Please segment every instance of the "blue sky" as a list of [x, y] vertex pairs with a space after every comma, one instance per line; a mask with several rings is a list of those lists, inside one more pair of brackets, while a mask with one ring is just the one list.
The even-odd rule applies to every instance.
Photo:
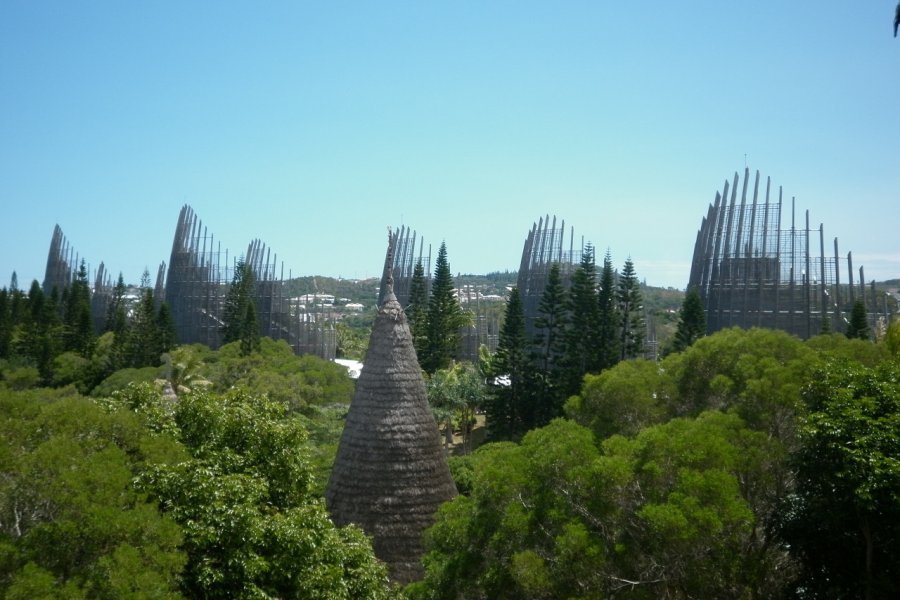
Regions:
[[446, 240], [452, 271], [478, 273], [517, 268], [524, 239], [534, 220], [553, 213], [601, 249], [609, 247], [618, 266], [630, 255], [640, 276], [655, 285], [686, 286], [696, 232], [717, 189], [746, 163], [811, 212], [811, 221], [866, 266], [867, 279], [900, 277], [900, 40], [892, 37], [893, 0], [617, 2], [151, 2], [39, 2], [4, 0], [0, 5], [0, 286], [17, 270], [21, 286], [42, 278], [52, 229], [58, 223], [75, 249], [94, 267], [101, 261], [131, 282], [169, 257], [178, 211], [189, 203], [231, 254], [243, 252], [251, 238], [262, 238], [293, 274], [362, 277], [379, 274], [388, 226], [409, 225], [435, 246]]

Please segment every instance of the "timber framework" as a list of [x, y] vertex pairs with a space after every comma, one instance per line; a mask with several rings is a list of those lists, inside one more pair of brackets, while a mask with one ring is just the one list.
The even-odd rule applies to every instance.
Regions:
[[760, 190], [760, 173], [756, 170], [751, 196], [748, 201], [750, 173], [746, 168], [742, 180], [736, 172], [731, 183], [726, 179], [722, 192], [717, 193], [697, 233], [688, 288], [697, 288], [705, 309], [708, 334], [731, 326], [781, 329], [805, 340], [824, 331], [845, 332], [851, 307], [859, 299], [865, 305], [870, 326], [890, 320], [891, 310], [886, 295], [875, 291], [874, 285], [867, 291], [863, 265], [854, 273], [852, 252], [841, 256], [837, 238], [826, 248], [824, 227], [811, 228], [809, 210], [805, 211], [801, 222], [797, 220], [795, 200], [791, 198], [789, 223], [782, 220], [784, 198], [781, 186], [775, 193], [767, 176], [764, 190]]

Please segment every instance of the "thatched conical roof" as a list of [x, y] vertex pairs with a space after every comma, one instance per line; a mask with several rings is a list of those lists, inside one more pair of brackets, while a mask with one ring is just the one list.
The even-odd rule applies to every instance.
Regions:
[[404, 583], [422, 578], [423, 531], [433, 523], [438, 506], [456, 495], [438, 428], [428, 405], [424, 381], [419, 367], [405, 315], [394, 295], [388, 279], [388, 290], [376, 316], [365, 361], [348, 414], [326, 493], [327, 506], [335, 523], [342, 526], [353, 522], [372, 536], [376, 556], [388, 564], [391, 580]]

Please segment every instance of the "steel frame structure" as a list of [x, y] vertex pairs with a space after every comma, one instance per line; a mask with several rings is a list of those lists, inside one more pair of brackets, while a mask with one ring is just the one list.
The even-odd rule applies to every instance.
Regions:
[[526, 334], [530, 339], [536, 332], [534, 322], [538, 315], [540, 302], [546, 286], [550, 270], [553, 264], [559, 264], [562, 278], [566, 287], [572, 274], [580, 262], [584, 244], [582, 240], [576, 252], [574, 241], [574, 227], [570, 227], [568, 246], [565, 242], [566, 232], [565, 221], [561, 219], [557, 227], [557, 217], [546, 215], [534, 223], [525, 240], [521, 258], [517, 281], [517, 285], [525, 317]]
[[[229, 265], [228, 250], [223, 253], [221, 247], [189, 206], [185, 204], [180, 211], [164, 288], [164, 296], [170, 307], [180, 343], [203, 343], [214, 349], [221, 345], [224, 303], [236, 265]], [[314, 354], [327, 359], [334, 358], [336, 349], [336, 335], [333, 316], [322, 307], [302, 307], [294, 303], [285, 295], [284, 271], [283, 262], [277, 274], [277, 257], [259, 239], [253, 239], [248, 246], [244, 260], [253, 273], [255, 281], [254, 298], [261, 335], [286, 341], [297, 354]], [[158, 277], [157, 287], [161, 287]]]
[[[795, 199], [791, 197], [790, 224], [783, 223], [783, 190], [779, 185], [776, 201], [770, 178], [766, 178], [764, 191], [760, 189], [760, 173], [756, 170], [751, 196], [748, 201], [750, 171], [746, 168], [742, 179], [736, 171], [731, 182], [726, 179], [722, 192], [717, 192], [697, 233], [688, 288], [697, 288], [705, 306], [708, 333], [732, 326], [780, 329], [805, 339], [827, 330], [841, 332], [845, 330], [850, 309], [858, 296], [866, 304], [871, 326], [880, 311], [874, 294], [866, 295], [864, 269], [859, 266], [859, 277], [855, 285], [851, 252], [841, 258], [836, 237], [833, 242], [833, 254], [826, 254], [824, 227], [811, 228], [809, 210], [805, 211], [803, 220], [798, 224]], [[846, 273], [847, 281], [842, 282], [841, 275]]]

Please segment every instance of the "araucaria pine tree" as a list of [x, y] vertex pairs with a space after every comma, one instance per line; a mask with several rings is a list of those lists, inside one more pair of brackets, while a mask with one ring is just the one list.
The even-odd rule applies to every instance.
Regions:
[[59, 342], [62, 326], [59, 319], [59, 307], [57, 303], [58, 294], [55, 286], [49, 297], [46, 297], [37, 281], [33, 281], [27, 296], [27, 308], [23, 309], [23, 333], [17, 343], [17, 353], [29, 358], [37, 368], [43, 381], [48, 383], [52, 376], [52, 361], [61, 351]]
[[535, 394], [537, 398], [535, 409], [535, 426], [542, 426], [561, 414], [562, 405], [566, 398], [564, 360], [565, 356], [566, 328], [568, 317], [566, 306], [566, 292], [562, 282], [561, 269], [559, 263], [554, 263], [550, 268], [546, 285], [538, 307], [538, 313], [534, 322], [535, 332], [531, 352], [536, 368], [534, 380]]
[[85, 357], [89, 357], [93, 349], [94, 339], [94, 333], [91, 310], [90, 288], [88, 282], [85, 262], [82, 260], [78, 271], [72, 283], [69, 287], [64, 308], [64, 349], [68, 351], [74, 351]]
[[599, 366], [601, 370], [614, 366], [621, 358], [620, 324], [621, 320], [618, 310], [617, 304], [615, 275], [609, 250], [607, 249], [604, 259], [599, 284], [598, 297], [599, 311], [598, 315], [599, 325], [598, 330]]
[[141, 298], [135, 310], [130, 331], [126, 362], [131, 366], [137, 368], [148, 366], [155, 366], [160, 364], [162, 351], [156, 313], [153, 288], [149, 287], [149, 272], [145, 269], [142, 279], [142, 285]]
[[639, 357], [643, 355], [644, 347], [645, 321], [644, 323], [642, 298], [638, 280], [630, 256], [626, 261], [618, 282], [617, 298], [621, 327], [620, 341], [621, 345], [621, 358], [626, 359]]
[[107, 307], [106, 321], [104, 331], [113, 332], [113, 341], [110, 353], [110, 370], [117, 370], [125, 366], [127, 344], [129, 335], [129, 327], [125, 295], [127, 290], [122, 273], [120, 272], [116, 284], [113, 289], [112, 297]]
[[578, 393], [585, 373], [599, 370], [598, 300], [593, 247], [589, 244], [583, 249], [581, 262], [573, 274], [567, 300], [568, 323], [566, 328], [565, 355], [565, 392], [567, 396]]
[[680, 352], [686, 349], [698, 339], [706, 334], [706, 324], [704, 310], [699, 292], [696, 288], [692, 288], [688, 292], [682, 305], [672, 347], [673, 352]]
[[492, 371], [492, 381], [490, 398], [487, 403], [486, 411], [487, 425], [490, 438], [496, 440], [517, 438], [534, 426], [534, 390], [529, 381], [533, 366], [529, 355], [525, 329], [525, 321], [523, 309], [518, 289], [513, 287], [507, 304], [504, 322], [500, 332], [497, 350], [491, 363]]
[[157, 313], [156, 321], [158, 330], [160, 347], [161, 353], [169, 352], [177, 345], [177, 332], [172, 314], [168, 303], [162, 302]]
[[868, 324], [866, 308], [861, 300], [856, 300], [853, 305], [851, 312], [850, 319], [845, 334], [849, 339], [870, 339], [870, 329]]
[[252, 270], [242, 257], [236, 261], [232, 282], [228, 290], [225, 300], [222, 319], [223, 323], [222, 329], [223, 343], [228, 343], [241, 340], [245, 331], [245, 323], [247, 315], [247, 306], [251, 302], [255, 292], [255, 278]]
[[408, 304], [405, 309], [415, 349], [421, 353], [426, 334], [426, 328], [428, 305], [428, 291], [424, 268], [421, 259], [416, 262], [410, 283]]
[[245, 314], [241, 326], [240, 347], [242, 356], [246, 356], [259, 349], [260, 345], [260, 341], [259, 326], [254, 302], [251, 299], [247, 304]]
[[5, 359], [9, 357], [10, 344], [12, 337], [12, 333], [13, 325], [10, 312], [10, 302], [9, 293], [5, 287], [0, 290], [0, 359]]
[[106, 318], [104, 326], [104, 331], [111, 331], [117, 334], [124, 331], [127, 327], [127, 308], [125, 302], [125, 295], [127, 290], [122, 273], [120, 272], [116, 283], [112, 291], [112, 296], [107, 306]]
[[468, 320], [454, 294], [454, 284], [447, 256], [446, 244], [442, 242], [438, 253], [428, 307], [425, 340], [418, 358], [422, 369], [430, 374], [440, 369], [448, 367], [450, 363], [457, 355], [459, 346], [460, 328], [466, 324]]

